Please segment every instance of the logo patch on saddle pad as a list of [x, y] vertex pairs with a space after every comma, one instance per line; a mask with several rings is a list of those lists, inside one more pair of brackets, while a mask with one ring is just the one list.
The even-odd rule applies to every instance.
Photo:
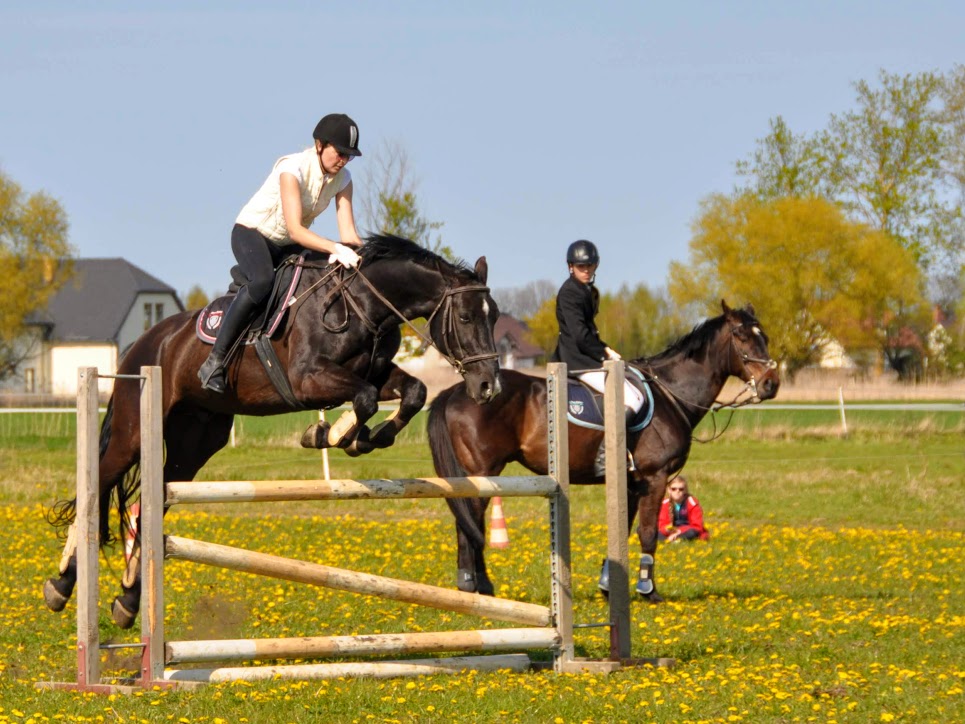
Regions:
[[[603, 405], [603, 395], [574, 379], [569, 379], [567, 386], [568, 401], [567, 410], [567, 418], [570, 423], [582, 427], [598, 430], [604, 430]], [[649, 385], [635, 368], [627, 366], [627, 380], [644, 393], [644, 402], [627, 429], [632, 432], [638, 432], [643, 429], [650, 423], [653, 413], [653, 397]]]
[[[302, 272], [302, 261], [308, 252], [307, 251], [296, 257], [291, 257], [280, 265], [276, 273], [274, 287], [265, 307], [255, 318], [249, 327], [249, 339], [262, 332], [270, 339], [281, 326], [290, 305]], [[232, 293], [214, 300], [199, 314], [196, 327], [196, 337], [207, 344], [214, 344], [223, 319], [235, 295]]]
[[210, 312], [206, 317], [204, 323], [204, 329], [214, 334], [211, 336], [216, 336], [218, 328], [219, 328], [224, 315], [223, 311], [219, 310]]

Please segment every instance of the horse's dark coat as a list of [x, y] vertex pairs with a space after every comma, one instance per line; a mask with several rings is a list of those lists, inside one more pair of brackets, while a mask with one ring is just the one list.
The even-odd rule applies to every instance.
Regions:
[[[391, 445], [397, 434], [425, 404], [426, 387], [391, 362], [401, 343], [400, 320], [363, 281], [320, 260], [303, 271], [300, 288], [301, 300], [290, 309], [285, 329], [272, 343], [298, 401], [306, 408], [324, 410], [350, 401], [355, 418], [338, 444], [356, 455]], [[245, 347], [227, 366], [228, 389], [223, 396], [202, 390], [196, 373], [209, 351], [195, 336], [196, 312], [185, 312], [159, 322], [135, 342], [119, 363], [119, 374], [138, 374], [142, 366], [161, 365], [163, 372], [162, 410], [166, 451], [164, 481], [191, 480], [212, 455], [227, 444], [234, 414], [273, 415], [291, 410], [269, 381], [253, 349]], [[471, 269], [462, 263], [453, 264], [407, 239], [377, 235], [361, 249], [361, 273], [406, 319], [432, 318], [429, 334], [435, 343], [458, 360], [479, 357], [465, 365], [463, 373], [473, 398], [485, 403], [499, 392], [498, 369], [492, 331], [498, 311], [485, 286], [488, 271], [484, 257]], [[116, 494], [123, 530], [129, 503], [140, 485], [136, 475], [129, 475], [140, 457], [139, 386], [137, 380], [117, 380], [102, 428], [99, 472], [102, 543], [110, 539], [107, 523], [112, 494]], [[59, 610], [68, 602], [77, 577], [72, 563], [60, 577], [47, 582], [44, 593], [49, 607]], [[139, 580], [115, 602], [115, 617], [124, 627], [132, 624], [139, 607]], [[398, 414], [370, 431], [366, 425], [381, 400], [401, 399]], [[328, 426], [311, 426], [301, 441], [307, 447], [327, 447]], [[61, 501], [50, 514], [52, 524], [64, 526], [73, 520], [74, 501]], [[125, 610], [118, 619], [117, 603]]]
[[[628, 476], [629, 517], [639, 519], [638, 534], [643, 553], [655, 553], [657, 518], [667, 479], [683, 468], [689, 454], [692, 431], [709, 410], [730, 375], [755, 384], [760, 399], [769, 399], [777, 393], [780, 378], [770, 359], [766, 338], [750, 307], [733, 311], [724, 304], [724, 314], [703, 323], [657, 356], [630, 361], [649, 378], [655, 399], [652, 423], [637, 435], [627, 435], [636, 470]], [[547, 474], [546, 381], [519, 372], [502, 371], [502, 393], [492, 404], [482, 407], [470, 403], [464, 385], [456, 385], [439, 394], [430, 407], [428, 429], [435, 470], [440, 477], [499, 475], [509, 462], [518, 462], [536, 474]], [[451, 499], [447, 502], [457, 519], [459, 588], [492, 595], [494, 589], [486, 571], [484, 555], [486, 499]], [[570, 478], [573, 484], [600, 484], [604, 480], [593, 477], [593, 463], [603, 433], [570, 424], [569, 428]], [[655, 589], [649, 600], [661, 600]]]

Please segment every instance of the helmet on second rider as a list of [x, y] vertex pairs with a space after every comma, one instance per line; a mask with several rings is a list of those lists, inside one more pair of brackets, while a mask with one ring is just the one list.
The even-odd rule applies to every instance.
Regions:
[[598, 265], [600, 262], [600, 256], [596, 246], [591, 242], [587, 240], [579, 240], [572, 243], [568, 248], [566, 258], [567, 264], [572, 265]]

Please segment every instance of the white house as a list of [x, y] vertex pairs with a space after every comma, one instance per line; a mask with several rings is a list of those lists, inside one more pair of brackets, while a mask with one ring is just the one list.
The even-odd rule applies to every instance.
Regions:
[[[122, 258], [76, 259], [74, 265], [75, 275], [50, 301], [46, 309], [29, 320], [30, 335], [33, 339], [33, 354], [21, 365], [19, 377], [6, 383], [5, 391], [11, 392], [74, 395], [77, 389], [77, 368], [83, 366], [96, 366], [101, 373], [114, 374], [120, 354], [146, 330], [162, 319], [182, 311], [184, 307], [173, 288]], [[111, 390], [111, 380], [102, 380], [100, 386], [103, 391]]]

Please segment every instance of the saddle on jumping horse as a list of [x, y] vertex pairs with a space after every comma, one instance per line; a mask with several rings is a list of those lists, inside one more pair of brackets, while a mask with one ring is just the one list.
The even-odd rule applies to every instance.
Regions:
[[[281, 329], [288, 310], [293, 303], [305, 260], [310, 251], [306, 250], [300, 254], [286, 257], [275, 270], [275, 279], [272, 291], [263, 310], [256, 315], [244, 336], [244, 344], [253, 345], [272, 384], [289, 405], [296, 409], [304, 409], [295, 396], [290, 383], [270, 343], [274, 334]], [[214, 300], [205, 307], [197, 318], [196, 337], [206, 344], [213, 345], [222, 320], [238, 291], [245, 282], [239, 267], [235, 266], [231, 269], [232, 281], [228, 294]]]

